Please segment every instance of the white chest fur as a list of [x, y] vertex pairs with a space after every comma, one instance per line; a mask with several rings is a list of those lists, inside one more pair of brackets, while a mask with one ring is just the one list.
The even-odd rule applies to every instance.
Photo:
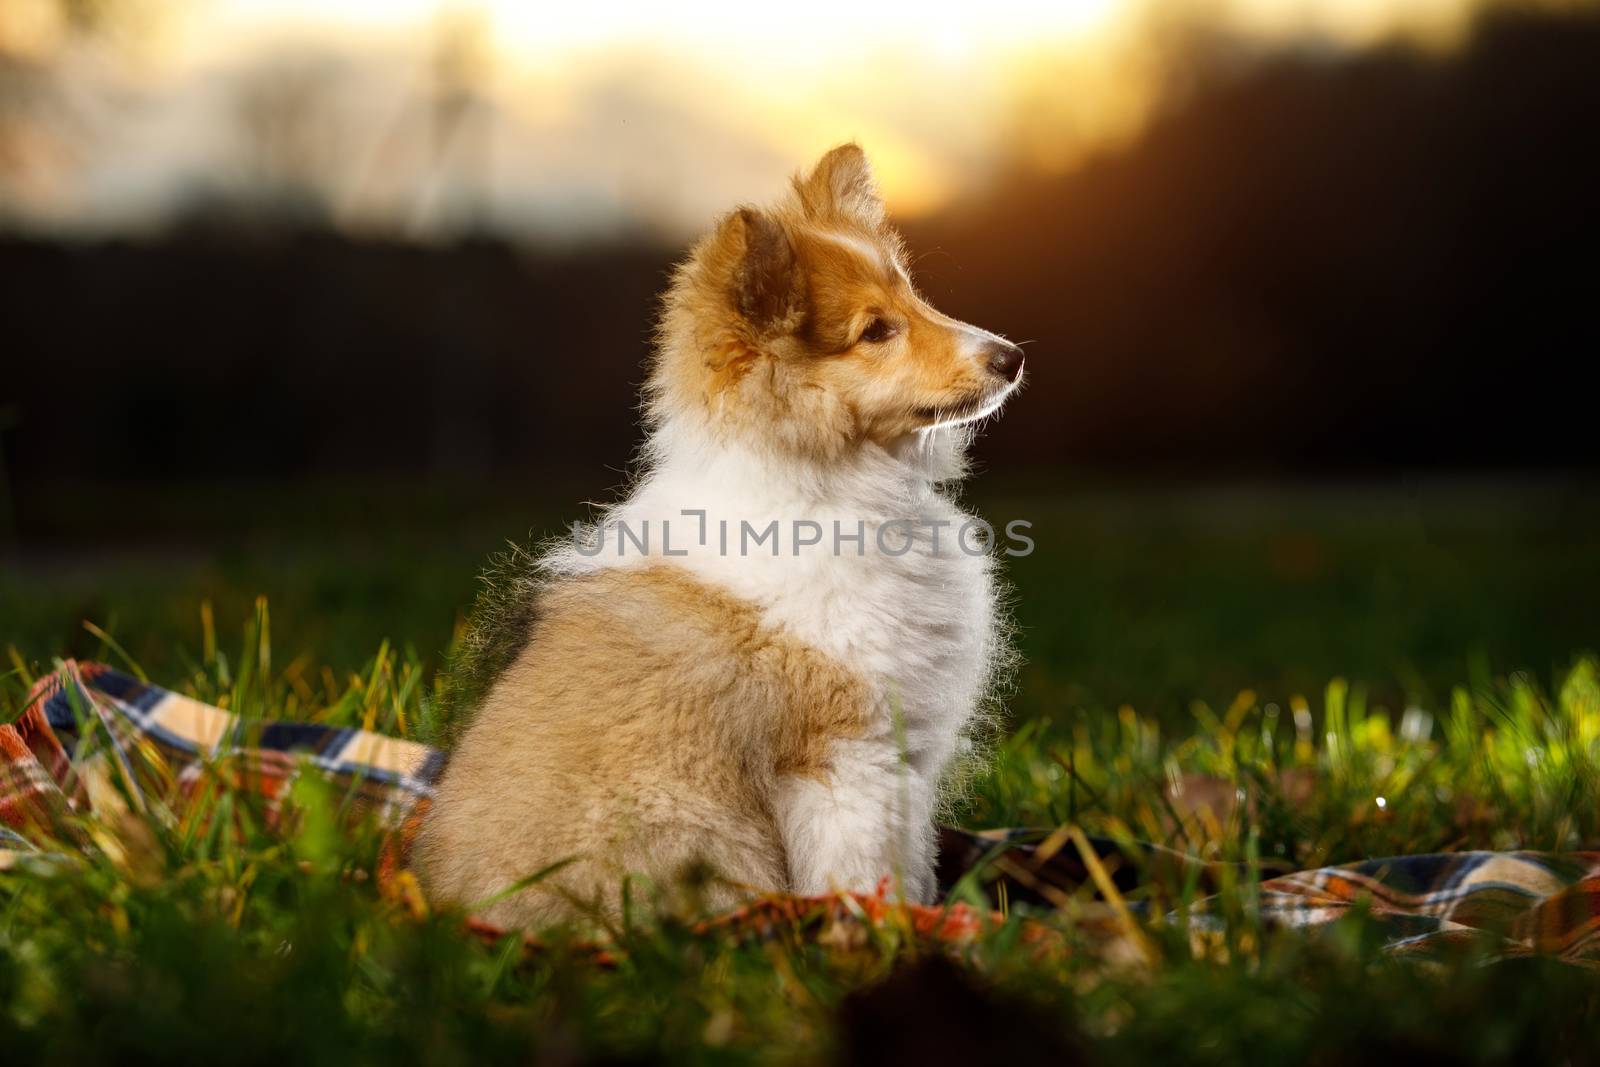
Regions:
[[904, 871], [915, 895], [927, 895], [932, 867], [931, 827], [938, 786], [988, 688], [998, 646], [992, 558], [980, 526], [936, 489], [918, 456], [871, 455], [857, 468], [824, 476], [745, 454], [683, 449], [661, 451], [659, 461], [625, 501], [608, 511], [598, 536], [584, 546], [564, 545], [547, 564], [563, 574], [666, 561], [759, 607], [767, 623], [826, 653], [866, 681], [875, 695], [868, 737], [838, 752], [840, 776], [824, 794], [802, 785], [789, 805], [790, 850], [800, 888], [819, 891], [838, 885], [867, 890], [892, 867]]
[[628, 499], [607, 512], [601, 536], [587, 547], [565, 546], [550, 562], [566, 574], [649, 562], [681, 565], [697, 577], [759, 606], [769, 624], [807, 642], [852, 669], [879, 692], [885, 734], [902, 721], [907, 754], [926, 772], [938, 774], [986, 691], [996, 648], [996, 612], [992, 556], [983, 542], [988, 531], [904, 463], [884, 463], [853, 478], [813, 483], [751, 463], [748, 457], [668, 461], [642, 481]]

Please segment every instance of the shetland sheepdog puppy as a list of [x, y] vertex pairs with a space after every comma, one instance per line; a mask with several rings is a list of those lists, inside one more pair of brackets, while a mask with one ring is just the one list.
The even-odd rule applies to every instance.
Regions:
[[483, 906], [483, 917], [505, 927], [531, 927], [579, 912], [615, 913], [626, 876], [644, 877], [661, 890], [692, 874], [702, 905], [721, 907], [754, 892], [874, 891], [886, 883], [913, 901], [934, 893], [935, 819], [946, 783], [984, 716], [1007, 657], [991, 549], [943, 488], [961, 477], [973, 424], [995, 413], [1022, 380], [1022, 350], [996, 335], [941, 315], [917, 293], [862, 151], [850, 143], [830, 151], [776, 206], [735, 210], [693, 248], [667, 289], [645, 395], [647, 440], [633, 488], [592, 527], [546, 550], [516, 592], [517, 607], [478, 626], [511, 625], [513, 633], [479, 633], [480, 643], [507, 649], [453, 751], [415, 845], [416, 866], [434, 898]]

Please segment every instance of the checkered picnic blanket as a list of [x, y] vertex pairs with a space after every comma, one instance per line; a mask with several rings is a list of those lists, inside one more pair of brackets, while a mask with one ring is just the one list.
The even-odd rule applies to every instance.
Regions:
[[[81, 831], [81, 815], [123, 796], [168, 812], [217, 777], [275, 801], [295, 777], [310, 768], [348, 787], [353, 809], [367, 812], [395, 831], [380, 877], [394, 878], [443, 762], [443, 752], [418, 743], [366, 731], [308, 723], [254, 722], [99, 664], [70, 662], [38, 683], [22, 716], [0, 728], [0, 872], [24, 855], [98, 847]], [[1505, 954], [1544, 953], [1595, 965], [1600, 959], [1600, 853], [1467, 852], [1387, 858], [1268, 877], [1257, 887], [1261, 919], [1268, 926], [1317, 928], [1363, 908], [1387, 929], [1393, 949], [1409, 953], [1491, 933], [1502, 939]], [[1207, 890], [1218, 885], [1220, 869], [1166, 849], [1089, 838], [1069, 828], [972, 832], [948, 827], [941, 830], [940, 884], [946, 890], [979, 868], [987, 872], [986, 891], [1014, 903], [1059, 904], [1084, 897], [1086, 887], [1113, 904], [1161, 865], [1189, 866]], [[892, 910], [882, 896], [871, 899], [763, 897], [707, 926], [764, 929], [774, 923], [825, 915], [869, 923], [895, 919], [921, 935], [943, 940], [968, 939], [999, 918], [962, 905]], [[1189, 916], [1203, 930], [1213, 909], [1204, 901]], [[121, 794], [108, 791], [103, 782], [115, 770], [127, 784]]]

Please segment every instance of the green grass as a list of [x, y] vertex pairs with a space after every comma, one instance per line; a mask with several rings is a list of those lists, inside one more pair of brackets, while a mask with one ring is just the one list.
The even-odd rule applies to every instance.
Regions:
[[[1025, 916], [1055, 928], [1073, 953], [1038, 954], [1019, 941], [1023, 912], [954, 957], [961, 985], [929, 969], [926, 951], [891, 927], [847, 945], [794, 930], [762, 943], [691, 933], [679, 910], [643, 904], [617, 936], [614, 965], [561, 938], [525, 957], [512, 937], [488, 944], [464, 931], [460, 914], [430, 912], [376, 887], [380, 833], [365, 823], [346, 829], [338, 795], [309, 778], [298, 784], [281, 827], [271, 831], [257, 797], [225, 793], [176, 821], [128, 815], [100, 828], [133, 846], [123, 858], [97, 852], [0, 876], [0, 1040], [19, 1063], [130, 1059], [458, 1063], [568, 1056], [735, 1062], [826, 1062], [845, 1049], [869, 1049], [882, 1028], [933, 1028], [916, 1041], [938, 1048], [1009, 1048], [1019, 1055], [1073, 1049], [1095, 1063], [1297, 1063], [1401, 1050], [1476, 1064], [1570, 1053], [1588, 1040], [1600, 1003], [1591, 973], [1549, 961], [1485, 962], [1487, 947], [1425, 965], [1389, 958], [1359, 917], [1317, 934], [1268, 934], [1241, 890], [1222, 910], [1226, 929], [1213, 941], [1192, 944], [1177, 926], [1153, 922], [1149, 963], [1111, 962], [1075, 921], [1076, 907]], [[968, 823], [1052, 825], [1069, 819], [1091, 832], [1135, 836], [1227, 861], [1276, 854], [1307, 863], [1449, 847], [1570, 847], [1596, 838], [1600, 815], [1600, 677], [1594, 661], [1579, 661], [1551, 697], [1526, 677], [1455, 697], [1426, 724], [1416, 711], [1404, 729], [1334, 682], [1308, 735], [1244, 696], [1179, 739], [1164, 740], [1157, 724], [1128, 712], [1066, 731], [1036, 721], [1009, 740], [968, 801]], [[240, 653], [203, 652], [184, 688], [251, 714], [301, 716], [410, 734], [435, 730], [418, 662], [382, 652], [331, 702], [309, 701], [273, 666], [263, 612]], [[1175, 824], [1156, 799], [1171, 774], [1214, 774], [1252, 796], [1254, 816]], [[1313, 774], [1320, 783], [1312, 805], [1291, 804], [1277, 789], [1284, 770]], [[1182, 906], [1193, 887], [1156, 880], [1135, 894]], [[889, 992], [909, 984], [915, 1005], [942, 996], [941, 1014], [907, 1010]], [[5, 702], [16, 711], [25, 678], [8, 678]]]
[[[1071, 952], [1038, 953], [1021, 940], [1023, 910], [955, 956], [952, 975], [892, 925], [854, 943], [788, 930], [763, 943], [691, 933], [680, 908], [641, 900], [608, 965], [558, 934], [538, 953], [470, 935], [461, 916], [377, 887], [378, 830], [345, 824], [338, 796], [306, 779], [275, 830], [254, 797], [224, 793], [177, 822], [134, 816], [102, 828], [135, 847], [0, 874], [0, 1045], [10, 1062], [185, 1061], [456, 1063], [512, 1061], [887, 1062], [882, 1042], [925, 1063], [950, 1059], [1119, 1063], [1333, 1063], [1388, 1054], [1427, 1063], [1596, 1062], [1600, 993], [1591, 972], [1549, 960], [1487, 961], [1489, 944], [1421, 964], [1389, 956], [1360, 915], [1315, 934], [1264, 931], [1243, 887], [1221, 904], [1222, 933], [1192, 942], [1179, 925], [1151, 922], [1148, 961], [1107, 956], [1076, 905], [1025, 917], [1053, 928]], [[1074, 825], [1246, 864], [1259, 857], [1305, 865], [1436, 849], [1594, 846], [1600, 839], [1600, 679], [1594, 659], [1600, 567], [1589, 550], [1592, 508], [1566, 496], [1448, 491], [1420, 502], [1381, 492], [1188, 498], [1102, 492], [1030, 504], [1041, 549], [1012, 567], [1025, 654], [1018, 723], [960, 812], [967, 825]], [[0, 580], [0, 606], [23, 669], [0, 682], [1, 715], [16, 714], [29, 675], [65, 653], [119, 657], [78, 620], [94, 617], [153, 679], [254, 716], [316, 719], [432, 738], [444, 730], [432, 701], [434, 669], [472, 592], [472, 572], [498, 540], [542, 524], [515, 509], [472, 511], [446, 499], [409, 527], [386, 525], [384, 499], [341, 505], [338, 496], [283, 507], [265, 534], [222, 501], [223, 519], [146, 533], [146, 547], [96, 562], [88, 550], [30, 559]], [[1165, 782], [1189, 773], [1215, 776], [1248, 798], [1220, 820], [1178, 819], [1161, 799]], [[1181, 907], [1194, 888], [1154, 878], [1137, 895]], [[1285, 795], [1295, 780], [1315, 782], [1308, 801]], [[269, 593], [272, 625], [251, 604]]]
[[[1024, 666], [1011, 711], [1017, 720], [1098, 714], [1128, 704], [1174, 728], [1187, 724], [1193, 701], [1225, 701], [1245, 687], [1281, 705], [1339, 675], [1368, 686], [1372, 702], [1398, 711], [1413, 701], [1439, 707], [1455, 684], [1522, 669], [1550, 678], [1580, 651], [1600, 649], [1600, 494], [1587, 485], [1448, 484], [1171, 490], [1068, 486], [1051, 489], [1048, 477], [994, 473], [975, 480], [974, 503], [992, 520], [1030, 520], [1037, 551], [1008, 564]], [[476, 589], [476, 573], [505, 541], [556, 534], [611, 473], [579, 486], [529, 478], [524, 485], [326, 484], [288, 487], [61, 487], [21, 494], [21, 550], [0, 559], [0, 640], [37, 665], [59, 655], [92, 655], [100, 642], [81, 627], [85, 618], [104, 626], [154, 675], [173, 678], [199, 643], [196, 605], [210, 599], [220, 620], [243, 620], [263, 593], [274, 605], [279, 665], [327, 666], [341, 682], [385, 640], [435, 669]]]

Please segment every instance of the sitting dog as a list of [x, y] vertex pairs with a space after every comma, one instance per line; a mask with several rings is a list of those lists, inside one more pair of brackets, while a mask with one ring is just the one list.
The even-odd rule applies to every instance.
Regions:
[[[756, 891], [873, 891], [887, 879], [912, 901], [934, 893], [935, 816], [943, 784], [969, 744], [1008, 657], [994, 579], [994, 537], [940, 491], [961, 477], [974, 423], [994, 413], [1022, 381], [1022, 350], [998, 336], [943, 316], [917, 294], [862, 151], [852, 143], [830, 151], [778, 206], [735, 210], [695, 247], [670, 281], [645, 394], [647, 441], [635, 486], [596, 526], [543, 553], [508, 614], [479, 622], [479, 641], [504, 648], [503, 667], [481, 695], [451, 757], [416, 842], [417, 869], [434, 897], [484, 906], [483, 917], [505, 927], [536, 926], [586, 908], [615, 913], [625, 875], [645, 875], [660, 888], [694, 870], [716, 906]], [[514, 893], [506, 890], [565, 860], [560, 869]]]

